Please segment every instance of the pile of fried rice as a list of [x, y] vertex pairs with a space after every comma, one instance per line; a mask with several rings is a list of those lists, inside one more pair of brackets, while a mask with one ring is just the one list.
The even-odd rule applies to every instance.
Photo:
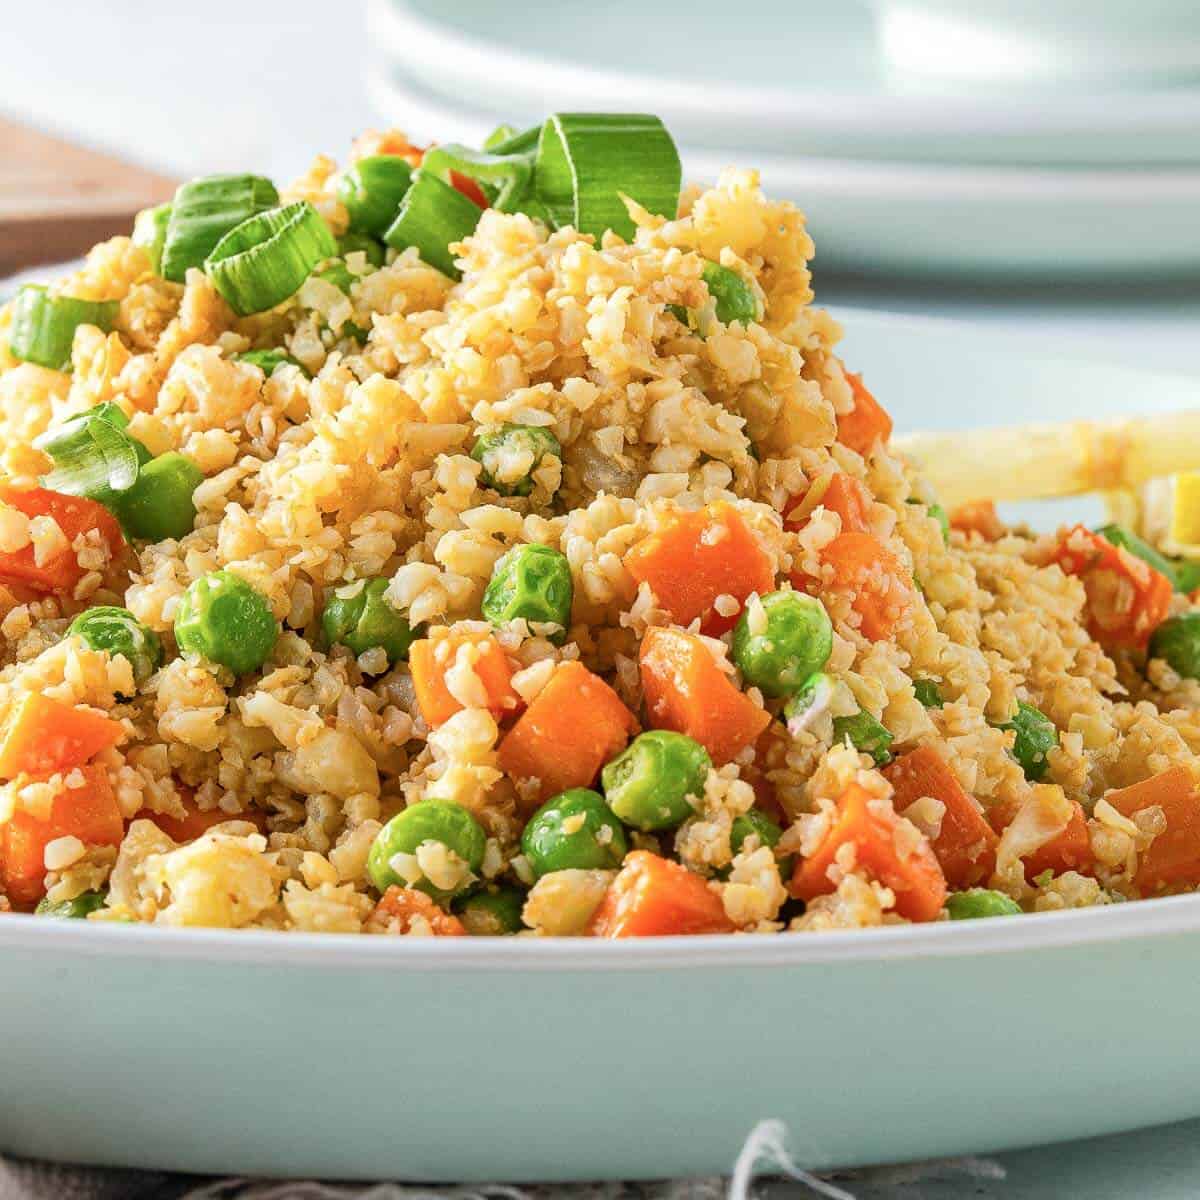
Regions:
[[[605, 680], [646, 729], [638, 651], [648, 629], [673, 625], [670, 612], [625, 566], [630, 550], [679, 511], [728, 504], [769, 555], [777, 581], [804, 576], [833, 621], [834, 711], [871, 713], [891, 732], [893, 756], [927, 745], [938, 752], [981, 814], [1006, 813], [986, 884], [1035, 912], [1140, 898], [1139, 864], [1166, 824], [1155, 806], [1124, 816], [1104, 796], [1179, 765], [1195, 773], [1200, 742], [1196, 684], [1104, 649], [1089, 635], [1085, 585], [1052, 561], [1055, 537], [962, 521], [944, 538], [927, 485], [880, 441], [862, 453], [839, 440], [839, 420], [855, 408], [835, 320], [814, 305], [808, 264], [814, 249], [799, 210], [763, 195], [753, 170], [727, 170], [713, 188], [686, 190], [674, 221], [632, 208], [636, 237], [595, 239], [489, 209], [458, 251], [460, 283], [394, 249], [379, 270], [354, 257], [351, 295], [314, 276], [288, 304], [238, 319], [199, 269], [179, 285], [155, 276], [143, 251], [123, 236], [98, 245], [63, 290], [76, 297], [120, 301], [114, 332], [80, 328], [68, 373], [0, 357], [0, 472], [32, 487], [51, 465], [32, 441], [66, 415], [112, 401], [153, 455], [178, 449], [202, 469], [194, 532], [113, 561], [95, 543], [75, 547], [86, 570], [72, 595], [34, 597], [0, 585], [0, 707], [30, 691], [119, 720], [124, 739], [100, 754], [126, 824], [118, 846], [58, 837], [45, 848], [47, 902], [107, 892], [92, 920], [309, 931], [431, 934], [430, 920], [391, 920], [366, 870], [369, 849], [388, 818], [430, 796], [464, 805], [488, 834], [478, 886], [501, 882], [528, 890], [522, 920], [535, 935], [584, 934], [616, 872], [560, 870], [533, 881], [519, 843], [530, 797], [499, 765], [507, 721], [479, 703], [469, 669], [447, 683], [461, 708], [432, 730], [416, 702], [409, 666], [323, 643], [319, 615], [330, 591], [367, 577], [388, 576], [387, 602], [427, 635], [487, 629], [500, 640], [524, 705], [571, 659]], [[850, 849], [830, 865], [825, 893], [798, 903], [781, 862], [806, 857], [827, 833], [846, 787], [855, 782], [891, 814], [891, 782], [826, 721], [789, 729], [776, 702], [743, 688], [773, 718], [755, 742], [711, 769], [691, 816], [669, 833], [631, 833], [631, 846], [673, 859], [704, 879], [739, 932], [815, 931], [900, 923], [894, 890]], [[172, 618], [190, 582], [224, 567], [265, 595], [284, 631], [263, 669], [243, 676], [176, 650]], [[851, 594], [834, 586], [821, 554], [842, 526], [815, 486], [838, 471], [868, 490], [867, 526], [915, 581], [902, 617], [885, 638], [868, 638]], [[561, 645], [519, 622], [496, 631], [481, 622], [481, 597], [498, 558], [519, 542], [546, 544], [567, 556], [575, 588], [570, 627]], [[504, 496], [486, 486], [470, 451], [481, 430], [510, 422], [550, 428], [563, 450], [536, 470], [529, 496]], [[64, 634], [73, 615], [99, 604], [123, 605], [164, 640], [164, 665], [137, 687], [128, 662]], [[736, 271], [761, 300], [761, 321], [688, 327], [671, 308], [705, 309], [704, 261]], [[1012, 753], [1017, 701], [1038, 707], [1059, 731], [1043, 779], [1031, 782]], [[346, 230], [335, 162], [322, 157], [282, 198], [310, 200], [337, 236]], [[1080, 805], [1090, 847], [1086, 869], [1026, 872], [1026, 863], [1061, 834]], [[44, 814], [71, 777], [11, 778], [0, 789], [0, 823], [17, 813]], [[896, 813], [897, 838], [935, 844], [944, 807], [930, 795]], [[0, 549], [56, 544], [56, 526], [0, 508]], [[779, 847], [730, 846], [732, 821], [759, 805], [785, 829]], [[166, 831], [196, 808], [224, 819], [182, 844]], [[285, 363], [269, 375], [235, 354], [279, 346], [310, 373]], [[739, 687], [726, 633], [704, 636], [717, 661]], [[360, 138], [350, 161], [398, 141], [392, 133]], [[943, 704], [927, 707], [913, 694], [915, 679], [935, 681]], [[363, 345], [339, 332], [350, 323], [370, 332]]]

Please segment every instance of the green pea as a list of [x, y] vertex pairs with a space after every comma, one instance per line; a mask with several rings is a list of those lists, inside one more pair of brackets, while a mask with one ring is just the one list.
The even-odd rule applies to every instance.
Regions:
[[1173, 561], [1175, 577], [1176, 590], [1188, 595], [1200, 587], [1200, 560], [1177, 559]]
[[239, 576], [225, 570], [216, 570], [194, 581], [181, 598], [174, 621], [175, 639], [181, 651], [197, 655], [228, 668], [239, 676], [258, 669], [269, 657], [279, 636], [280, 628], [265, 597]]
[[709, 261], [704, 264], [702, 275], [714, 302], [717, 319], [726, 325], [735, 322], [747, 323], [761, 320], [762, 314], [756, 294], [747, 282], [737, 273], [716, 263]]
[[1004, 893], [994, 890], [982, 888], [976, 888], [964, 891], [951, 893], [945, 903], [946, 910], [951, 920], [963, 920], [1015, 915], [1022, 915], [1023, 911], [1017, 903]]
[[625, 824], [646, 832], [674, 828], [694, 812], [692, 800], [702, 797], [711, 759], [704, 747], [686, 735], [665, 730], [651, 730], [638, 736], [628, 748], [604, 767], [601, 776], [605, 797], [612, 810]]
[[497, 887], [492, 889], [472, 893], [456, 904], [455, 910], [469, 934], [477, 936], [499, 936], [515, 934], [526, 927], [522, 915], [526, 895], [514, 887]]
[[114, 504], [115, 512], [128, 536], [152, 542], [181, 538], [193, 531], [196, 513], [193, 494], [204, 478], [200, 468], [190, 459], [175, 451], [157, 457], [141, 467], [136, 481], [130, 489], [119, 494]]
[[1156, 629], [1150, 638], [1148, 654], [1150, 658], [1163, 658], [1176, 673], [1185, 678], [1200, 679], [1200, 612], [1189, 612], [1165, 620]]
[[997, 725], [998, 729], [1015, 731], [1016, 735], [1012, 751], [1014, 757], [1021, 766], [1027, 780], [1037, 782], [1043, 779], [1048, 768], [1047, 753], [1057, 745], [1058, 737], [1054, 724], [1039, 709], [1019, 701], [1017, 712], [1011, 720]]
[[1174, 590], [1182, 591], [1179, 585], [1176, 565], [1164, 555], [1124, 526], [1115, 523], [1100, 527], [1095, 531], [1112, 544], [1125, 550], [1165, 576], [1171, 583]]
[[357, 231], [351, 230], [338, 239], [339, 256], [344, 258], [353, 253], [360, 252], [364, 254], [368, 263], [375, 268], [382, 268], [385, 263], [386, 249], [382, 242], [375, 238]]
[[[757, 836], [761, 845], [766, 846], [774, 850], [782, 837], [783, 831], [775, 821], [760, 809], [753, 808], [747, 812], [735, 817], [732, 823], [730, 835], [731, 853], [736, 856], [743, 850], [747, 838], [753, 835]], [[785, 882], [792, 875], [796, 856], [788, 855], [781, 859], [777, 858], [777, 864], [781, 877]]]
[[399, 854], [414, 855], [420, 846], [431, 841], [445, 846], [464, 862], [473, 874], [478, 874], [482, 865], [486, 844], [486, 833], [468, 809], [452, 801], [429, 798], [410, 806], [391, 818], [376, 836], [368, 855], [368, 874], [380, 893], [393, 885], [418, 888], [441, 902], [468, 888], [473, 881], [465, 878], [455, 891], [442, 890], [425, 878], [410, 883], [393, 868], [392, 859]]
[[389, 665], [407, 659], [410, 645], [418, 634], [403, 616], [388, 604], [385, 595], [390, 580], [378, 577], [334, 590], [326, 604], [322, 616], [323, 631], [329, 644], [345, 644], [357, 656], [376, 647], [382, 647], [386, 652]]
[[766, 618], [766, 627], [760, 632], [751, 632], [752, 623], [751, 606], [747, 606], [739, 618], [733, 633], [732, 658], [748, 684], [758, 687], [766, 696], [777, 697], [789, 695], [799, 690], [810, 676], [825, 666], [832, 652], [833, 638], [832, 624], [820, 600], [800, 592], [783, 590], [769, 593], [760, 599]]
[[835, 717], [833, 723], [834, 741], [839, 744], [849, 738], [851, 745], [860, 752], [868, 754], [874, 761], [876, 766], [883, 766], [891, 761], [890, 745], [893, 739], [889, 731], [869, 712], [861, 711], [853, 716]]
[[944, 703], [939, 687], [934, 680], [927, 678], [915, 678], [913, 682], [914, 693], [919, 702], [926, 708], [942, 708]]
[[549, 639], [559, 644], [565, 640], [573, 598], [573, 584], [569, 565], [564, 555], [548, 546], [537, 544], [521, 544], [510, 549], [496, 563], [482, 601], [482, 615], [496, 627], [520, 617], [530, 623], [552, 623], [562, 628]]
[[481, 434], [471, 450], [471, 457], [482, 465], [481, 481], [504, 496], [527, 496], [533, 491], [533, 474], [547, 455], [561, 459], [563, 451], [558, 440], [550, 430], [544, 427], [505, 423], [497, 429]]
[[536, 876], [567, 869], [606, 869], [619, 867], [628, 849], [626, 836], [619, 820], [600, 795], [590, 789], [576, 788], [557, 795], [541, 806], [528, 821], [522, 837], [522, 850]]
[[34, 914], [67, 919], [86, 919], [89, 914], [104, 907], [107, 897], [107, 891], [85, 891], [71, 899], [52, 904], [45, 896], [38, 904]]
[[79, 636], [90, 649], [124, 657], [131, 665], [135, 683], [142, 684], [162, 663], [163, 653], [161, 643], [157, 635], [139, 621], [125, 608], [113, 606], [96, 606], [81, 613], [68, 625], [67, 636]]
[[392, 155], [378, 155], [364, 158], [346, 170], [338, 184], [337, 197], [346, 208], [352, 230], [380, 239], [395, 219], [411, 183], [412, 167], [402, 158]]
[[783, 714], [790, 732], [794, 734], [810, 729], [820, 715], [828, 711], [832, 702], [837, 682], [834, 676], [818, 671], [811, 675], [797, 692], [789, 698], [784, 707]]
[[268, 379], [272, 376], [277, 367], [285, 363], [299, 368], [305, 377], [311, 379], [311, 374], [300, 362], [281, 349], [270, 349], [268, 350], [254, 350], [240, 353], [234, 356], [236, 360], [249, 363], [260, 368]]

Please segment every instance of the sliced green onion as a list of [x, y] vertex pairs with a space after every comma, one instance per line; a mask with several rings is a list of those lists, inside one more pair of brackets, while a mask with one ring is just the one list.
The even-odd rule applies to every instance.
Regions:
[[317, 263], [336, 254], [336, 242], [319, 213], [305, 200], [255, 215], [228, 232], [216, 245], [203, 264], [216, 289], [239, 315], [244, 316], [268, 310], [288, 299], [301, 287]]
[[632, 114], [563, 113], [552, 116], [543, 125], [538, 145], [535, 176], [535, 194], [557, 226], [572, 225], [582, 233], [601, 237], [609, 228], [628, 241], [636, 229], [621, 196], [627, 196], [650, 212], [672, 219], [677, 215], [682, 166], [674, 143], [658, 116]]
[[350, 231], [337, 240], [338, 252], [343, 259], [352, 253], [361, 252], [365, 254], [367, 262], [375, 268], [380, 268], [385, 264], [386, 256], [385, 247], [377, 238], [354, 231]]
[[423, 157], [421, 172], [436, 175], [447, 184], [451, 183], [450, 172], [454, 171], [492, 189], [491, 205], [500, 212], [514, 212], [522, 209], [529, 196], [533, 178], [534, 162], [532, 151], [521, 154], [495, 154], [477, 151], [457, 144], [445, 144], [430, 148]]
[[[497, 156], [518, 154], [536, 150], [543, 127], [539, 124], [518, 132], [511, 126], [503, 125], [497, 128], [484, 144], [485, 150]], [[504, 130], [510, 131], [508, 138], [504, 140], [495, 140], [498, 134]]]
[[423, 168], [414, 174], [412, 186], [406, 195], [398, 215], [384, 235], [385, 243], [397, 249], [416, 248], [424, 262], [456, 280], [462, 278], [449, 247], [463, 240], [473, 232], [481, 215], [480, 208], [435, 174], [427, 173]]
[[394, 155], [378, 155], [361, 159], [344, 173], [338, 185], [338, 198], [347, 209], [351, 229], [376, 237], [382, 236], [395, 218], [405, 195], [411, 184], [413, 169], [407, 161]]
[[517, 128], [509, 124], [500, 124], [488, 135], [483, 144], [483, 149], [489, 151], [510, 141], [518, 133]]
[[[87, 497], [107, 504], [132, 487], [137, 479], [142, 462], [150, 458], [147, 449], [126, 433], [124, 414], [114, 405], [106, 404], [72, 418], [36, 440], [34, 445], [54, 459], [56, 469], [43, 478], [44, 486], [65, 494]], [[113, 410], [100, 413], [97, 409]]]
[[256, 175], [216, 175], [189, 181], [178, 189], [172, 203], [161, 259], [161, 275], [168, 280], [183, 282], [188, 268], [201, 267], [218, 242], [232, 229], [257, 213], [273, 208], [279, 201], [278, 193], [270, 180]]
[[260, 368], [267, 378], [271, 377], [276, 367], [285, 363], [295, 366], [303, 373], [306, 378], [311, 378], [310, 372], [297, 360], [281, 349], [247, 351], [234, 356], [237, 361], [247, 362]]
[[161, 272], [162, 253], [172, 207], [169, 202], [141, 211], [136, 215], [132, 235], [133, 243], [143, 249], [150, 259], [153, 271], [157, 274]]
[[56, 370], [69, 370], [75, 331], [81, 325], [93, 325], [105, 332], [111, 331], [120, 305], [115, 301], [92, 301], [50, 294], [44, 285], [27, 284], [20, 288], [14, 301], [9, 336], [9, 347], [13, 357]]
[[352, 286], [356, 281], [357, 277], [352, 274], [343, 262], [336, 262], [318, 272], [316, 278], [331, 284], [348, 296]]

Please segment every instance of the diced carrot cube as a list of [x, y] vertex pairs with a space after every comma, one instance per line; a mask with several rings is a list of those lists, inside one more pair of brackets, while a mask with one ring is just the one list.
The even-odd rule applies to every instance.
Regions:
[[757, 739], [771, 721], [769, 713], [739, 690], [715, 660], [712, 652], [701, 638], [675, 629], [653, 628], [646, 633], [641, 646], [640, 669], [647, 714], [651, 726], [685, 734], [702, 743], [718, 766], [730, 760]]
[[505, 653], [495, 638], [485, 634], [453, 634], [441, 639], [421, 639], [412, 643], [409, 653], [409, 663], [417, 701], [422, 715], [430, 728], [436, 728], [465, 707], [451, 692], [446, 682], [446, 672], [457, 663], [460, 650], [470, 646], [469, 655], [473, 655], [472, 669], [483, 685], [488, 697], [487, 707], [498, 720], [513, 714], [521, 708], [523, 702], [510, 684], [514, 671]]
[[611, 938], [704, 934], [733, 932], [735, 926], [726, 914], [720, 897], [704, 879], [682, 865], [646, 851], [632, 851], [626, 857], [621, 870], [610, 885], [592, 920], [590, 931], [595, 936]]
[[21, 773], [43, 776], [84, 764], [101, 751], [119, 742], [125, 734], [122, 724], [89, 710], [67, 705], [38, 693], [24, 693], [9, 711], [0, 743], [0, 779], [11, 779]]

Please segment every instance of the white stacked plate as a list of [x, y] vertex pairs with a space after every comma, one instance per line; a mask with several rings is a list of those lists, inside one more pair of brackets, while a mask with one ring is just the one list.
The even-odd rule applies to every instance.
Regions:
[[726, 164], [758, 166], [769, 191], [795, 200], [807, 212], [825, 269], [933, 275], [1052, 276], [1195, 274], [1200, 267], [1200, 85], [1104, 87], [1088, 77], [1057, 88], [1040, 79], [963, 84], [971, 72], [959, 62], [941, 78], [898, 70], [881, 55], [875, 18], [863, 5], [820, 5], [790, 0], [695, 0], [684, 8], [611, 0], [600, 6], [551, 0], [527, 0], [517, 8], [481, 0], [371, 0], [369, 87], [382, 117], [423, 138], [478, 141], [500, 122], [531, 123], [556, 110], [645, 111], [659, 113], [680, 142], [689, 178], [710, 179]]

